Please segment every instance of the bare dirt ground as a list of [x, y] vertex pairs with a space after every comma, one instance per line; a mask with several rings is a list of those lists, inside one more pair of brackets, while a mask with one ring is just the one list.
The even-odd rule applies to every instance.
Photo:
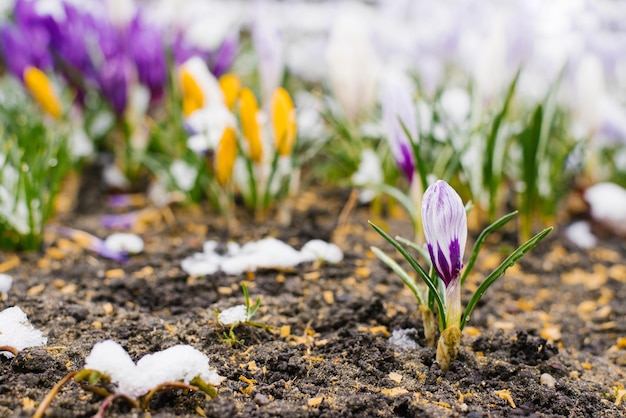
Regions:
[[[144, 253], [123, 264], [101, 258], [70, 241], [50, 233], [41, 252], [29, 254], [0, 253], [0, 266], [15, 278], [13, 288], [0, 307], [19, 306], [28, 314], [30, 321], [48, 337], [47, 347], [25, 349], [11, 360], [0, 356], [0, 417], [30, 417], [47, 392], [68, 372], [81, 368], [94, 343], [110, 338], [122, 344], [134, 360], [177, 344], [190, 344], [209, 356], [211, 363], [226, 380], [218, 388], [218, 397], [212, 400], [202, 393], [177, 390], [158, 393], [149, 404], [150, 416], [269, 417], [401, 417], [426, 416], [500, 417], [521, 416], [552, 417], [626, 417], [626, 303], [626, 243], [608, 236], [597, 249], [582, 251], [566, 241], [558, 229], [486, 292], [464, 332], [460, 354], [447, 373], [442, 373], [435, 360], [435, 350], [425, 344], [419, 312], [411, 292], [368, 249], [373, 243], [399, 259], [366, 223], [372, 212], [366, 207], [356, 208], [342, 225], [337, 225], [338, 215], [347, 201], [349, 190], [304, 192], [296, 205], [292, 226], [286, 229], [272, 222], [256, 223], [242, 215], [238, 229], [227, 231], [222, 219], [186, 208], [175, 209], [168, 223], [158, 217], [139, 231], [146, 244]], [[306, 263], [290, 271], [263, 271], [234, 277], [223, 274], [191, 278], [179, 267], [183, 258], [201, 250], [205, 239], [243, 243], [270, 235], [299, 248], [311, 238], [335, 241], [344, 251], [344, 261], [337, 265]], [[270, 326], [269, 330], [243, 325], [234, 330], [243, 344], [220, 343], [224, 330], [216, 324], [214, 311], [243, 303], [240, 283], [246, 282], [253, 300], [260, 296], [262, 304], [254, 319]], [[72, 381], [63, 387], [46, 412], [49, 417], [84, 417], [94, 415], [104, 398]], [[100, 224], [100, 217], [112, 210], [96, 201], [54, 221], [104, 237], [108, 232]], [[492, 238], [466, 285], [464, 302], [483, 276], [497, 265], [512, 242], [506, 234]], [[143, 412], [118, 399], [105, 413], [111, 417], [142, 416]], [[375, 217], [393, 236], [407, 230], [408, 223], [391, 217]], [[402, 329], [414, 347], [403, 349], [389, 342], [392, 334]]]

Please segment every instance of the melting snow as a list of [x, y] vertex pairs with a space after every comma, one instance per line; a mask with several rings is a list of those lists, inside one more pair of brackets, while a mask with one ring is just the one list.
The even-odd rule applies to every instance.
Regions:
[[[19, 351], [25, 348], [44, 345], [47, 343], [47, 338], [43, 336], [41, 331], [37, 330], [28, 322], [27, 315], [18, 307], [10, 307], [0, 312], [0, 346], [10, 346], [15, 348]], [[9, 352], [0, 352], [4, 356], [10, 358], [14, 355]]]
[[616, 184], [607, 182], [596, 184], [585, 191], [584, 198], [590, 206], [591, 217], [595, 220], [614, 230], [621, 235], [626, 235], [626, 189]]
[[242, 246], [235, 243], [228, 243], [226, 254], [217, 253], [218, 243], [214, 241], [207, 241], [204, 245], [202, 253], [197, 253], [183, 260], [181, 265], [183, 270], [192, 276], [200, 276], [213, 274], [220, 270], [227, 274], [236, 275], [248, 271], [255, 271], [259, 269], [287, 269], [304, 262], [314, 261], [318, 259], [333, 263], [339, 263], [343, 258], [343, 254], [337, 245], [319, 240], [313, 240], [306, 243], [300, 251], [275, 238], [267, 238], [254, 242], [250, 242]]
[[389, 344], [395, 349], [399, 351], [405, 351], [412, 350], [418, 348], [418, 344], [411, 338], [410, 334], [416, 334], [417, 332], [415, 328], [410, 328], [408, 329], [394, 330], [388, 341]]
[[181, 381], [189, 384], [197, 375], [206, 382], [213, 385], [219, 385], [225, 378], [218, 375], [216, 371], [210, 368], [208, 357], [196, 349], [188, 345], [177, 345], [156, 353], [146, 355], [135, 364], [121, 345], [111, 340], [107, 340], [96, 344], [86, 359], [84, 368], [98, 371], [109, 376], [112, 382], [117, 388], [117, 392], [135, 398], [142, 396], [158, 385], [166, 382]]
[[7, 274], [0, 274], [0, 294], [8, 294], [13, 282], [13, 277]]
[[138, 236], [134, 234], [126, 233], [115, 233], [110, 235], [104, 240], [104, 244], [106, 248], [112, 251], [117, 253], [121, 252], [125, 252], [129, 254], [137, 254], [142, 252], [144, 247], [144, 243], [142, 239]]
[[597, 239], [595, 235], [591, 232], [591, 228], [589, 223], [584, 221], [573, 222], [565, 231], [565, 234], [568, 239], [580, 247], [580, 248], [587, 249], [595, 247], [597, 244]]

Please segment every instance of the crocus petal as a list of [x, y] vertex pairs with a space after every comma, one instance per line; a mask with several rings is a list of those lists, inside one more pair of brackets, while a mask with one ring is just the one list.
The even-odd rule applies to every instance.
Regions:
[[277, 88], [272, 96], [271, 105], [271, 114], [274, 133], [275, 146], [280, 156], [286, 156], [290, 154], [295, 143], [296, 137], [296, 117], [293, 103], [289, 94], [283, 87]]
[[258, 120], [258, 114], [259, 110], [257, 102], [253, 92], [248, 88], [244, 88], [241, 92], [239, 100], [239, 112], [242, 132], [244, 137], [247, 141], [249, 149], [249, 155], [252, 161], [256, 162], [260, 162], [262, 157], [263, 151], [260, 134], [260, 126]]
[[211, 72], [217, 77], [219, 77], [225, 73], [231, 66], [237, 55], [239, 44], [237, 35], [232, 35], [224, 40], [220, 47], [215, 53], [211, 63]]
[[467, 219], [465, 209], [460, 197], [452, 187], [443, 180], [439, 180], [427, 188], [423, 197], [422, 206], [422, 218], [427, 245], [431, 260], [439, 276], [444, 282], [447, 288], [454, 280], [458, 279], [459, 273], [463, 266], [462, 258], [467, 238]]
[[224, 96], [224, 102], [228, 109], [232, 111], [239, 95], [240, 90], [242, 85], [241, 81], [237, 75], [230, 73], [222, 75], [219, 79], [219, 84], [221, 89]]
[[[386, 135], [392, 155], [397, 165], [406, 176], [409, 181], [412, 181], [415, 168], [415, 160], [412, 148], [412, 140], [418, 140], [417, 125], [417, 117], [415, 108], [410, 91], [410, 84], [399, 77], [392, 77], [386, 85], [382, 103], [382, 108], [383, 122], [385, 126]], [[407, 130], [410, 135], [407, 135]]]
[[224, 130], [223, 135], [218, 145], [215, 157], [215, 174], [220, 185], [225, 186], [232, 176], [233, 169], [237, 155], [237, 139], [236, 134], [233, 128], [229, 127]]
[[45, 73], [37, 68], [28, 66], [24, 71], [23, 77], [25, 86], [26, 86], [34, 98], [44, 110], [47, 113], [55, 118], [59, 118], [62, 113], [61, 103], [49, 79]]
[[200, 87], [189, 71], [185, 69], [181, 69], [180, 74], [180, 81], [183, 100], [183, 112], [185, 116], [188, 116], [197, 110], [203, 107], [204, 103], [204, 96]]

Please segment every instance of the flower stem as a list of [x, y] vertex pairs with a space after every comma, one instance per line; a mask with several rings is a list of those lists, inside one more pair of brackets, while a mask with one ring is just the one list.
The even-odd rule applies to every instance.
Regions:
[[116, 399], [121, 398], [125, 400], [130, 404], [131, 404], [133, 408], [137, 408], [139, 405], [135, 400], [123, 394], [112, 394], [107, 396], [100, 406], [97, 412], [92, 418], [104, 418], [106, 409], [113, 403]]
[[51, 403], [54, 398], [61, 388], [64, 385], [77, 374], [77, 371], [72, 371], [65, 376], [53, 386], [53, 387], [50, 391], [44, 398], [35, 412], [32, 418], [42, 418], [46, 410]]
[[459, 327], [455, 325], [452, 325], [445, 329], [440, 336], [437, 347], [436, 359], [442, 371], [446, 372], [449, 368], [451, 362], [456, 359], [461, 339], [461, 331]]
[[12, 353], [15, 356], [17, 356], [18, 352], [18, 350], [14, 347], [6, 345], [7, 346], [0, 346], [0, 352], [4, 351]]

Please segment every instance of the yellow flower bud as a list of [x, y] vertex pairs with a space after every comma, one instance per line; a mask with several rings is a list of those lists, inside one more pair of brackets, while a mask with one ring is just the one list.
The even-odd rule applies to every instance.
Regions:
[[239, 112], [242, 132], [244, 137], [247, 141], [249, 146], [249, 155], [251, 160], [255, 162], [260, 162], [262, 157], [263, 151], [260, 134], [260, 128], [257, 116], [259, 109], [256, 99], [252, 91], [248, 88], [243, 88], [240, 95], [239, 102]]
[[46, 112], [55, 118], [59, 118], [62, 113], [61, 103], [49, 79], [45, 73], [37, 68], [29, 66], [24, 71], [23, 76], [25, 85], [35, 99], [43, 109]]
[[190, 72], [183, 67], [180, 72], [180, 79], [183, 101], [183, 115], [188, 116], [197, 110], [203, 107], [204, 103], [204, 95], [198, 83]]
[[274, 133], [275, 146], [280, 156], [287, 156], [291, 153], [295, 144], [296, 136], [296, 115], [294, 105], [288, 92], [284, 88], [280, 87], [273, 92], [271, 103], [271, 113], [272, 125]]
[[230, 73], [220, 76], [219, 83], [220, 88], [224, 96], [224, 101], [226, 106], [232, 111], [241, 89], [241, 81], [237, 75]]
[[233, 169], [237, 155], [237, 151], [238, 147], [236, 134], [234, 129], [228, 126], [224, 131], [216, 150], [215, 159], [215, 175], [221, 186], [225, 186], [229, 181], [232, 176]]

